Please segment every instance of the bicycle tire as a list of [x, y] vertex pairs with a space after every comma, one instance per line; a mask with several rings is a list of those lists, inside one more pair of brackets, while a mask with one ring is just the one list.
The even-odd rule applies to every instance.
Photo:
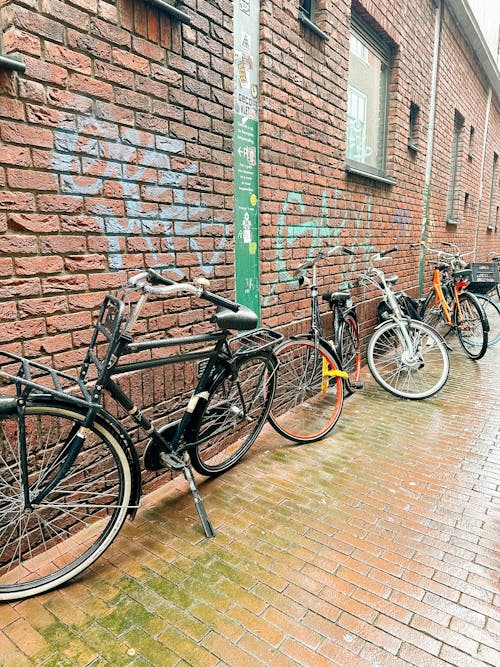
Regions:
[[239, 462], [255, 441], [267, 419], [275, 391], [277, 361], [273, 354], [262, 352], [237, 359], [233, 365], [233, 371], [226, 369], [218, 377], [209, 391], [208, 400], [200, 400], [193, 413], [194, 443], [189, 451], [193, 468], [201, 474], [211, 477], [221, 474]]
[[343, 407], [343, 380], [338, 376], [328, 377], [323, 371], [334, 372], [339, 371], [339, 365], [329, 349], [321, 343], [316, 348], [313, 340], [304, 338], [287, 340], [278, 346], [275, 351], [279, 362], [276, 393], [269, 417], [270, 423], [279, 434], [290, 440], [301, 443], [308, 443], [322, 439], [333, 429], [339, 418]]
[[[118, 440], [98, 417], [89, 428], [87, 437], [78, 456], [66, 475], [31, 511], [25, 511], [21, 481], [20, 458], [17, 439], [19, 425], [16, 413], [0, 418], [0, 600], [9, 601], [25, 598], [52, 590], [73, 578], [91, 565], [109, 547], [125, 521], [130, 502], [132, 486], [131, 472], [126, 454]], [[52, 477], [64, 455], [65, 444], [80, 426], [85, 416], [76, 407], [41, 405], [26, 405], [25, 417], [28, 467], [32, 501]]]
[[488, 336], [488, 347], [494, 346], [496, 344], [500, 341], [500, 306], [492, 298], [487, 295], [476, 293], [473, 295], [479, 300], [487, 319], [489, 327]]
[[344, 385], [346, 394], [351, 395], [355, 390], [355, 383], [359, 381], [361, 372], [361, 357], [359, 333], [359, 329], [357, 320], [351, 312], [345, 316], [344, 321], [341, 325], [339, 336], [340, 340], [340, 356], [342, 368], [349, 376]]
[[[444, 385], [448, 377], [450, 365], [446, 346], [441, 336], [431, 327], [423, 322], [415, 320], [406, 320], [400, 324], [392, 321], [384, 323], [376, 330], [370, 339], [367, 350], [368, 365], [373, 376], [380, 386], [392, 394], [405, 399], [418, 400], [427, 398], [438, 392]], [[416, 354], [410, 355], [400, 331], [400, 326], [405, 326], [415, 346]]]
[[453, 312], [453, 319], [459, 341], [465, 353], [472, 359], [477, 360], [483, 357], [487, 350], [488, 344], [488, 326], [485, 314], [475, 294], [464, 292], [458, 296], [462, 317], [455, 305]]

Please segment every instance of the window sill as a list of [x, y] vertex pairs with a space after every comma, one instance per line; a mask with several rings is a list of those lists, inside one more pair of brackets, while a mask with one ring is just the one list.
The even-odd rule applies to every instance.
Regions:
[[396, 185], [396, 180], [385, 176], [376, 175], [370, 172], [366, 171], [361, 168], [352, 166], [348, 164], [346, 167], [346, 171], [349, 173], [379, 182], [384, 184], [391, 185]]
[[0, 55], [0, 70], [5, 69], [9, 70], [13, 70], [24, 73], [26, 66], [23, 60], [18, 57], [11, 56], [5, 55]]
[[452, 226], [457, 226], [459, 225], [459, 221], [458, 219], [448, 218], [446, 220], [446, 224]]
[[329, 39], [329, 35], [323, 31], [312, 21], [302, 12], [299, 12], [298, 18], [299, 22], [300, 22], [324, 41], [326, 41]]
[[420, 148], [418, 146], [411, 142], [407, 142], [409, 143], [407, 145], [410, 150], [416, 153], [420, 152]]
[[175, 18], [181, 22], [186, 23], [191, 23], [191, 17], [186, 13], [176, 7], [165, 0], [145, 0], [146, 3], [156, 7], [161, 11], [163, 11], [168, 14]]

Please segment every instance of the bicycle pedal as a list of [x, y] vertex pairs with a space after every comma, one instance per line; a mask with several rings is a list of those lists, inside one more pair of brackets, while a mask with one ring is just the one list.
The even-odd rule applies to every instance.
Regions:
[[350, 388], [354, 391], [359, 391], [364, 390], [365, 384], [365, 382], [361, 380], [357, 380], [359, 381], [354, 381], [350, 383]]
[[184, 468], [184, 464], [182, 460], [174, 454], [163, 451], [160, 445], [152, 440], [147, 445], [144, 452], [143, 459], [145, 469], [149, 471], [157, 471], [165, 468], [169, 468], [175, 470], [181, 470]]

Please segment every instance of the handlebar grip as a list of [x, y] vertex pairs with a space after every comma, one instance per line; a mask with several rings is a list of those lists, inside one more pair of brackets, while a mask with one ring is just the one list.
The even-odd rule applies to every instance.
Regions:
[[230, 300], [208, 291], [201, 291], [200, 297], [205, 299], [210, 302], [214, 304], [228, 309], [236, 313], [240, 308], [240, 304]]
[[379, 253], [379, 256], [382, 257], [386, 255], [395, 251], [397, 251], [400, 249], [396, 246], [393, 247]]
[[347, 246], [342, 246], [342, 253], [344, 254], [351, 255], [351, 256], [355, 254], [354, 251], [349, 248], [345, 247]]
[[151, 284], [162, 284], [170, 286], [178, 283], [164, 276], [160, 273], [154, 269], [150, 268], [147, 270], [148, 277], [150, 280]]

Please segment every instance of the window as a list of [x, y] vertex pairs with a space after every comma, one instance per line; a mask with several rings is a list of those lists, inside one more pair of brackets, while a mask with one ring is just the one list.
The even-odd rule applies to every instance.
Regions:
[[300, 0], [299, 9], [302, 14], [308, 19], [312, 21], [314, 18], [314, 0]]
[[351, 28], [349, 61], [346, 154], [348, 169], [368, 175], [385, 177], [388, 104], [388, 88], [391, 54], [390, 47], [381, 40], [376, 33], [354, 15]]
[[454, 121], [453, 135], [451, 155], [450, 176], [450, 181], [448, 193], [447, 208], [446, 216], [448, 224], [457, 224], [458, 220], [459, 202], [461, 198], [458, 186], [462, 153], [462, 136], [464, 124], [464, 119], [458, 111], [456, 111]]
[[491, 230], [497, 228], [498, 220], [498, 205], [495, 212], [495, 205], [496, 191], [498, 171], [498, 154], [494, 152], [492, 171], [491, 185], [489, 202], [488, 213], [487, 229]]
[[298, 17], [300, 22], [310, 31], [311, 31], [322, 40], [325, 41], [328, 39], [329, 35], [322, 30], [319, 26], [322, 22], [321, 18], [324, 11], [320, 11], [315, 0], [299, 0], [299, 8]]
[[475, 130], [473, 126], [470, 127], [469, 139], [468, 158], [469, 160], [473, 160], [474, 156], [475, 142]]
[[419, 151], [419, 142], [420, 120], [420, 111], [419, 106], [412, 102], [410, 105], [409, 118], [408, 141], [408, 147], [415, 151]]

